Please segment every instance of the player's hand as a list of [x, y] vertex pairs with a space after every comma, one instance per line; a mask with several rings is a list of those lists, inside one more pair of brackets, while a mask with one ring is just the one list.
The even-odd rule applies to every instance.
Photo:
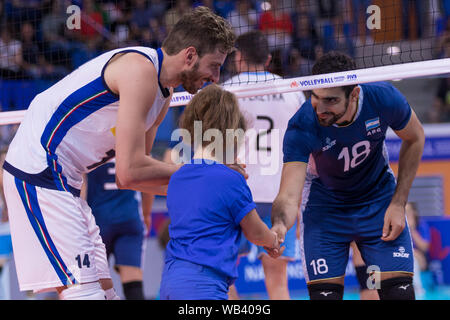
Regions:
[[271, 229], [271, 231], [275, 233], [277, 236], [276, 240], [278, 244], [278, 248], [270, 248], [264, 247], [265, 251], [266, 250], [270, 257], [275, 258], [279, 258], [277, 257], [281, 256], [285, 249], [285, 246], [281, 247], [281, 245], [284, 241], [287, 230], [287, 228], [282, 223], [278, 223], [274, 225], [273, 225]]
[[264, 249], [266, 250], [270, 257], [275, 258], [273, 259], [280, 257], [283, 252], [285, 247], [280, 247], [282, 243], [282, 242], [278, 236], [277, 233], [271, 230], [271, 232], [274, 236], [275, 239], [273, 244], [272, 247], [273, 248], [265, 247], [264, 245]]
[[401, 205], [397, 204], [391, 203], [387, 209], [385, 214], [381, 240], [386, 241], [392, 241], [396, 239], [401, 233], [405, 227], [406, 224], [405, 219], [405, 207]]
[[283, 243], [287, 232], [287, 230], [286, 226], [282, 223], [275, 223], [270, 230], [276, 233], [278, 238], [280, 242], [280, 244]]

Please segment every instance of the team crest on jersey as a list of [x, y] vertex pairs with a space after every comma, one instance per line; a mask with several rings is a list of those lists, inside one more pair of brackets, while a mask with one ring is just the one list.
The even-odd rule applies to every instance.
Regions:
[[325, 147], [322, 148], [323, 153], [324, 152], [328, 150], [336, 144], [336, 140], [331, 141], [331, 140], [328, 136], [325, 141], [326, 143]]
[[370, 136], [379, 132], [381, 132], [380, 123], [379, 117], [365, 121], [366, 130], [367, 132], [367, 136]]
[[366, 121], [365, 123], [366, 129], [367, 131], [375, 129], [381, 126], [380, 125], [379, 117], [376, 118], [372, 119]]

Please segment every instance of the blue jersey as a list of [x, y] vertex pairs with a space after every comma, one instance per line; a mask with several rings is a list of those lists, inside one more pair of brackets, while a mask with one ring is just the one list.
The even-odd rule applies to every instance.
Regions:
[[232, 278], [237, 278], [237, 270], [236, 266], [241, 235], [240, 222], [248, 213], [256, 207], [249, 188], [243, 176], [239, 173], [222, 164], [216, 163], [209, 164], [203, 160], [201, 164], [186, 164], [173, 174], [169, 182], [167, 196], [168, 213], [171, 220], [169, 227], [170, 240], [167, 246], [166, 255], [166, 263], [174, 259], [184, 260], [209, 267], [220, 273]]
[[361, 89], [355, 119], [349, 126], [341, 127], [334, 125], [326, 127], [320, 125], [310, 100], [306, 101], [296, 114], [289, 121], [288, 128], [283, 141], [284, 162], [300, 161], [308, 163], [307, 173], [303, 195], [303, 203], [309, 206], [334, 206], [363, 205], [387, 198], [392, 196], [395, 189], [395, 178], [389, 166], [387, 150], [385, 144], [385, 137], [388, 126], [397, 131], [403, 129], [409, 121], [412, 111], [404, 96], [394, 87], [388, 83], [373, 83], [360, 85]]
[[115, 224], [120, 223], [134, 219], [140, 219], [139, 194], [135, 191], [118, 189], [115, 180], [115, 162], [109, 162], [92, 171], [87, 176], [88, 183], [87, 196], [87, 201], [90, 207], [98, 225], [101, 226], [107, 224]]

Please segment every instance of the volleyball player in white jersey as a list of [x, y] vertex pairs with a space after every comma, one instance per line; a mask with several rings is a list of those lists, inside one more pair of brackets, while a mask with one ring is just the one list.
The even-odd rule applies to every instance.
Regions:
[[9, 210], [14, 254], [20, 289], [39, 291], [56, 289], [62, 299], [104, 299], [110, 292], [104, 292], [100, 284], [106, 289], [112, 286], [104, 246], [90, 209], [78, 196], [83, 174], [104, 163], [112, 157], [116, 156], [116, 182], [120, 188], [131, 189], [153, 193], [163, 192], [171, 174], [177, 170], [177, 166], [155, 160], [148, 156], [151, 149], [158, 126], [166, 114], [173, 88], [181, 84], [189, 93], [194, 93], [208, 81], [217, 82], [219, 78], [220, 68], [234, 43], [234, 35], [228, 23], [203, 6], [188, 13], [176, 24], [159, 49], [142, 47], [122, 48], [105, 53], [81, 66], [49, 89], [36, 96], [31, 103], [6, 156], [4, 176], [5, 195]]
[[[245, 146], [245, 153], [242, 149], [239, 158], [246, 163], [246, 171], [249, 176], [247, 181], [257, 205], [257, 210], [266, 224], [271, 227], [270, 219], [272, 203], [277, 194], [281, 177], [282, 159], [282, 141], [288, 122], [306, 99], [301, 91], [290, 93], [283, 93], [239, 99], [240, 107], [244, 113], [250, 126], [254, 129], [253, 134], [249, 134]], [[268, 42], [265, 36], [262, 32], [255, 30], [240, 35], [236, 41], [236, 50], [234, 54], [234, 64], [238, 74], [224, 83], [225, 89], [227, 85], [264, 83], [276, 81], [282, 77], [266, 71], [271, 59]], [[265, 273], [265, 283], [269, 298], [277, 300], [290, 298], [288, 289], [287, 276], [287, 262], [293, 260], [295, 255], [295, 243], [296, 237], [295, 228], [292, 228], [286, 236], [284, 241], [285, 250], [280, 258], [274, 259], [269, 256], [262, 247], [258, 248], [259, 254]]]

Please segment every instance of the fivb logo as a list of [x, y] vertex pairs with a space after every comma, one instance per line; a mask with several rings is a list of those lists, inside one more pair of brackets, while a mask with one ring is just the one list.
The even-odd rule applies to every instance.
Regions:
[[[339, 82], [353, 82], [357, 80], [359, 75], [352, 73], [349, 74], [332, 77], [323, 77], [319, 78], [302, 80], [298, 80], [291, 82], [290, 87], [292, 88], [301, 86], [302, 87], [314, 87], [320, 85], [324, 85], [333, 84]], [[302, 77], [302, 79], [304, 78], [306, 77]]]

